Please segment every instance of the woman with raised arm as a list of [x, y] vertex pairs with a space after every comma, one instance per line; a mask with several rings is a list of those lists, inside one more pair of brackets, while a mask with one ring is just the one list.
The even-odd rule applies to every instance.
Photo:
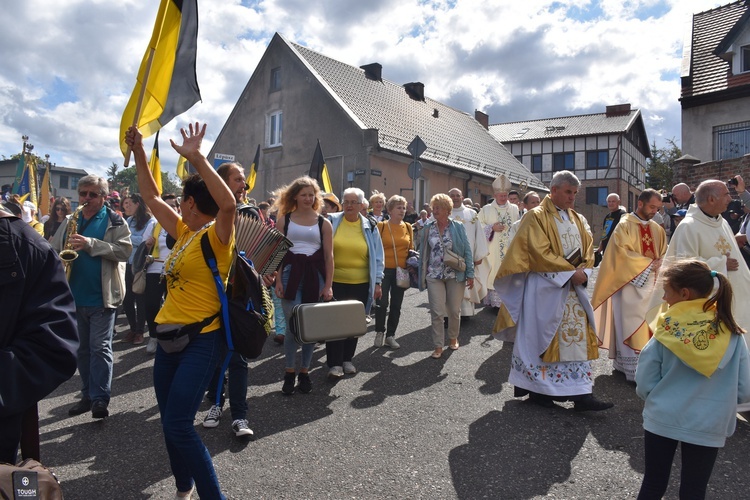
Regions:
[[154, 365], [154, 387], [171, 468], [175, 479], [178, 498], [190, 498], [194, 488], [202, 499], [224, 499], [209, 453], [192, 424], [221, 354], [224, 337], [219, 318], [220, 304], [210, 268], [206, 265], [201, 246], [201, 239], [205, 233], [216, 257], [221, 279], [227, 279], [233, 255], [236, 203], [231, 191], [199, 150], [207, 127], [197, 123], [181, 130], [183, 145], [170, 141], [174, 149], [194, 166], [198, 172], [184, 181], [180, 215], [162, 200], [148, 165], [141, 134], [134, 126], [126, 133], [126, 142], [133, 150], [141, 195], [160, 224], [176, 241], [164, 268], [167, 290], [166, 299], [156, 318], [158, 345]]

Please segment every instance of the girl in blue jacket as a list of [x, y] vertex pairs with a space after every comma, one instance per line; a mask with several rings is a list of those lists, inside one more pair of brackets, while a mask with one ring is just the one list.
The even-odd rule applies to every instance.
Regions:
[[[680, 442], [682, 452], [680, 498], [704, 498], [708, 482], [719, 450], [736, 429], [736, 404], [750, 401], [750, 366], [747, 346], [741, 334], [745, 332], [734, 320], [731, 309], [732, 297], [731, 285], [725, 276], [709, 269], [705, 263], [695, 260], [682, 260], [662, 271], [664, 300], [670, 307], [652, 323], [653, 337], [641, 352], [636, 373], [637, 395], [646, 401], [643, 412], [645, 436], [645, 473], [638, 499], [660, 499], [666, 491], [676, 446]], [[719, 285], [711, 296], [717, 280]]]

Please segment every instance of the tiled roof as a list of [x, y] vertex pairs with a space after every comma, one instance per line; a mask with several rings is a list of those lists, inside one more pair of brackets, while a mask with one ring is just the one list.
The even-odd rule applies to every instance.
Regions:
[[318, 53], [297, 44], [284, 40], [300, 58], [358, 125], [364, 129], [378, 129], [379, 145], [382, 149], [410, 156], [407, 147], [417, 134], [426, 143], [427, 149], [420, 158], [424, 160], [469, 172], [482, 174], [493, 178], [504, 172], [515, 183], [525, 180], [531, 188], [546, 189], [541, 182], [510, 154], [506, 148], [495, 140], [481, 124], [468, 114], [426, 97], [421, 101], [411, 98], [402, 85], [385, 80], [368, 79], [361, 68], [351, 66]]
[[519, 142], [531, 140], [564, 138], [608, 134], [617, 134], [627, 132], [640, 116], [640, 109], [631, 109], [628, 113], [616, 116], [607, 117], [605, 113], [561, 117], [497, 124], [490, 126], [490, 133], [499, 141], [505, 143]]
[[748, 5], [745, 0], [736, 2], [693, 15], [692, 34], [690, 46], [686, 45], [686, 50], [690, 50], [690, 70], [688, 75], [693, 83], [682, 88], [682, 98], [696, 96], [727, 89], [727, 73], [729, 68], [728, 63], [713, 53], [748, 10]]

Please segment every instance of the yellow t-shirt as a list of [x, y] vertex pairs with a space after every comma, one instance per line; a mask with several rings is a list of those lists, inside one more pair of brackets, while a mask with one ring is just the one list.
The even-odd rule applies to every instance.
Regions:
[[[228, 245], [222, 245], [216, 234], [215, 224], [197, 233], [191, 230], [180, 219], [177, 224], [178, 237], [169, 258], [165, 263], [167, 294], [165, 301], [155, 320], [157, 324], [189, 324], [199, 322], [216, 313], [221, 307], [212, 273], [205, 261], [201, 247], [201, 239], [204, 232], [208, 230], [208, 238], [216, 257], [219, 272], [225, 283], [227, 278], [232, 261], [235, 235], [233, 231]], [[201, 334], [220, 329], [220, 320], [218, 316], [212, 323], [202, 329]], [[175, 258], [173, 267], [171, 260]], [[190, 241], [189, 245], [182, 249]]]
[[[378, 230], [381, 236], [384, 252], [384, 267], [388, 269], [394, 269], [398, 266], [399, 267], [405, 268], [408, 255], [408, 250], [412, 248], [411, 225], [401, 222], [399, 226], [386, 221], [378, 223]], [[396, 263], [396, 255], [399, 259]], [[394, 253], [394, 243], [395, 245], [395, 256]]]
[[362, 232], [362, 223], [359, 218], [354, 222], [349, 222], [343, 216], [341, 222], [336, 231], [333, 242], [334, 256], [334, 272], [333, 281], [346, 284], [360, 284], [369, 282], [369, 257], [367, 243]]

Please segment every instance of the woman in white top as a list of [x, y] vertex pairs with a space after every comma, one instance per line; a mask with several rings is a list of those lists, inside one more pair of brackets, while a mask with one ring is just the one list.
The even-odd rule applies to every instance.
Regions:
[[[276, 279], [275, 290], [277, 296], [282, 299], [282, 307], [285, 318], [290, 318], [292, 309], [296, 304], [317, 302], [321, 297], [325, 300], [332, 300], [333, 261], [332, 226], [328, 220], [319, 215], [318, 211], [322, 202], [319, 186], [315, 180], [307, 176], [302, 176], [279, 190], [276, 204], [278, 208], [277, 227], [294, 245], [286, 255], [282, 263], [280, 276]], [[298, 376], [296, 372], [296, 361], [297, 344], [292, 335], [285, 335], [285, 372], [282, 392], [290, 396], [295, 390], [295, 377], [298, 383], [296, 389], [302, 393], [309, 393], [313, 388], [308, 374], [314, 348], [314, 344], [303, 344], [302, 349], [302, 361]]]

